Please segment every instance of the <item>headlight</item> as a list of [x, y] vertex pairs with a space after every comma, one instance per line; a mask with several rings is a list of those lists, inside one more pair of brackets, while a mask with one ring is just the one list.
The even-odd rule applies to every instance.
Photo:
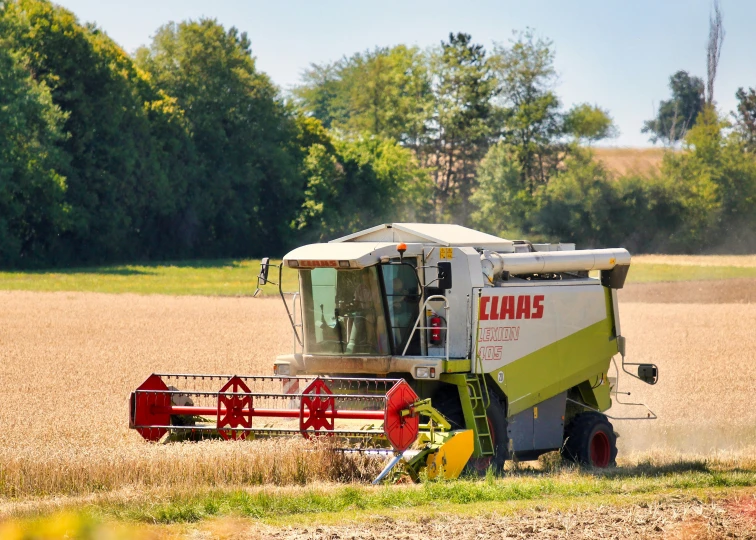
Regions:
[[274, 374], [276, 375], [283, 376], [287, 376], [291, 374], [290, 365], [288, 364], [274, 364]]
[[417, 367], [416, 370], [416, 378], [429, 378], [429, 368], [427, 367]]

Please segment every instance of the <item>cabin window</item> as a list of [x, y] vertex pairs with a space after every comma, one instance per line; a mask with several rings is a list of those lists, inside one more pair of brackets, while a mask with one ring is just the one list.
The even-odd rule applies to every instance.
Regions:
[[388, 355], [390, 351], [377, 267], [370, 267], [365, 269], [353, 270], [328, 268], [300, 269], [300, 283], [302, 294], [303, 319], [305, 334], [304, 352], [308, 354], [357, 356]]
[[[405, 264], [383, 264], [381, 268], [387, 300], [388, 317], [395, 354], [401, 355], [411, 334], [419, 313], [419, 303], [421, 298], [413, 259], [405, 259]], [[408, 356], [420, 354], [420, 331], [416, 331], [407, 352]]]

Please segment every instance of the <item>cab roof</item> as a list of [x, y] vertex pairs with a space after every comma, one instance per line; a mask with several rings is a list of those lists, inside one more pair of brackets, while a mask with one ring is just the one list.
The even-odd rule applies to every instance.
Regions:
[[393, 223], [391, 224], [383, 224], [333, 240], [329, 243], [362, 242], [395, 242], [416, 243], [449, 247], [470, 247], [488, 249], [496, 251], [514, 251], [514, 245], [512, 241], [455, 224], [394, 223]]
[[486, 249], [502, 252], [514, 252], [514, 242], [458, 225], [445, 224], [396, 223], [381, 225], [324, 243], [312, 244], [299, 247], [288, 253], [283, 260], [291, 267], [307, 268], [322, 267], [362, 268], [376, 264], [384, 257], [394, 257], [398, 255], [397, 244], [402, 242], [408, 245], [406, 256], [418, 256], [426, 246], [467, 247]]

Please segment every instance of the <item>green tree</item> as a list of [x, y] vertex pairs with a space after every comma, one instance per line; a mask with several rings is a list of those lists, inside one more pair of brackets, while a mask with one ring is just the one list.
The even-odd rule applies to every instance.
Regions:
[[569, 241], [577, 243], [582, 248], [623, 246], [634, 252], [668, 252], [680, 249], [679, 234], [685, 218], [685, 210], [673, 182], [662, 176], [647, 177], [627, 176], [613, 179], [588, 149], [576, 149], [565, 162], [564, 170], [554, 177], [547, 186], [540, 189], [537, 195], [537, 210], [533, 213], [532, 226], [534, 232], [552, 241]]
[[302, 82], [293, 92], [299, 103], [303, 109], [321, 122], [326, 128], [330, 129], [336, 124], [344, 123], [349, 118], [349, 95], [341, 78], [341, 71], [345, 60], [333, 63], [319, 64], [312, 64], [302, 75]]
[[535, 200], [529, 191], [522, 184], [520, 167], [515, 150], [504, 143], [500, 142], [492, 146], [478, 168], [477, 172], [479, 185], [471, 200], [476, 209], [472, 216], [472, 222], [476, 228], [507, 238], [518, 238], [523, 236], [529, 225], [530, 215], [535, 205]]
[[607, 180], [607, 174], [602, 164], [594, 160], [589, 151], [579, 151], [565, 162], [565, 171], [552, 179], [539, 198], [538, 229], [554, 240], [579, 242], [583, 245], [599, 247], [604, 242], [610, 221], [609, 217], [614, 203], [612, 186]]
[[196, 245], [200, 226], [193, 202], [198, 195], [196, 187], [199, 182], [200, 163], [191, 135], [191, 126], [176, 99], [151, 88], [151, 100], [145, 103], [153, 143], [152, 150], [160, 164], [161, 173], [153, 194], [146, 227], [153, 234], [145, 235], [145, 242], [142, 248], [144, 257], [152, 259], [180, 258], [203, 255]]
[[538, 185], [546, 184], [551, 176], [557, 171], [566, 149], [558, 140], [563, 132], [562, 118], [559, 101], [552, 89], [555, 84], [554, 52], [552, 42], [537, 37], [529, 30], [515, 35], [509, 46], [497, 45], [494, 51], [493, 69], [500, 86], [499, 95], [504, 107], [503, 138], [515, 151], [520, 166], [522, 183], [533, 193]]
[[740, 87], [735, 94], [738, 101], [737, 109], [733, 114], [736, 123], [736, 127], [746, 146], [752, 152], [756, 152], [756, 89], [750, 87], [747, 91]]
[[226, 30], [214, 20], [203, 20], [164, 25], [157, 32], [150, 46], [139, 49], [136, 56], [138, 65], [147, 72], [157, 87], [176, 99], [178, 105], [185, 113], [200, 162], [199, 178], [191, 195], [190, 213], [196, 216], [199, 232], [198, 244], [202, 253], [210, 255], [241, 255], [258, 254], [271, 249], [280, 250], [281, 243], [287, 240], [287, 225], [296, 211], [301, 180], [298, 173], [296, 137], [297, 129], [291, 113], [283, 103], [268, 77], [257, 71], [248, 36], [234, 28]]
[[65, 163], [57, 145], [63, 138], [61, 127], [66, 117], [53, 103], [49, 90], [44, 84], [35, 82], [17, 54], [12, 53], [3, 37], [3, 24], [0, 20], [0, 125], [3, 129], [0, 144], [0, 267], [37, 265], [45, 262], [53, 254], [58, 233], [65, 228], [65, 209], [63, 203], [65, 180], [57, 171], [64, 167]]
[[6, 4], [2, 14], [6, 30], [6, 44], [24, 59], [36, 80], [49, 88], [53, 101], [66, 115], [64, 129], [66, 136], [58, 145], [66, 157], [66, 165], [58, 171], [66, 177], [67, 228], [60, 233], [58, 260], [82, 263], [147, 256], [146, 247], [157, 234], [154, 219], [173, 192], [172, 178], [162, 169], [150, 117], [166, 111], [151, 103], [166, 98], [156, 94], [129, 57], [107, 36], [92, 25], [82, 26], [69, 11], [42, 0], [16, 0]]
[[365, 135], [392, 138], [416, 150], [420, 144], [426, 129], [426, 121], [432, 101], [431, 88], [426, 56], [417, 48], [400, 45], [390, 48], [379, 48], [354, 55], [331, 64], [313, 65], [303, 74], [303, 83], [294, 92], [303, 108], [329, 128], [334, 128], [352, 135]]
[[680, 242], [684, 249], [699, 249], [704, 246], [729, 246], [733, 249], [752, 249], [756, 246], [751, 233], [756, 221], [753, 209], [756, 205], [756, 160], [752, 154], [746, 151], [744, 141], [736, 134], [725, 135], [724, 130], [729, 126], [718, 115], [713, 107], [706, 106], [684, 140], [684, 151], [665, 156], [662, 171], [678, 188], [680, 199], [685, 209], [685, 227], [680, 236]]
[[425, 132], [425, 123], [432, 101], [430, 78], [425, 58], [417, 48], [401, 45], [391, 48], [380, 48], [370, 52], [355, 55], [344, 65], [343, 76], [349, 98], [349, 118], [343, 125], [349, 132], [369, 134], [396, 140], [412, 148], [417, 148]]
[[573, 136], [578, 140], [589, 143], [595, 142], [603, 139], [616, 137], [618, 133], [617, 129], [608, 111], [596, 105], [591, 105], [587, 103], [583, 103], [575, 106], [566, 113], [564, 120], [564, 131]]
[[304, 163], [307, 182], [303, 204], [295, 225], [299, 233], [314, 240], [323, 240], [343, 235], [372, 226], [379, 222], [412, 220], [427, 204], [431, 184], [425, 170], [419, 168], [411, 151], [400, 146], [393, 140], [376, 137], [353, 140], [321, 140], [310, 145]]
[[685, 209], [679, 197], [679, 187], [670, 179], [662, 175], [643, 176], [635, 174], [608, 179], [613, 189], [613, 206], [606, 225], [603, 230], [609, 234], [600, 245], [604, 247], [623, 246], [635, 253], [662, 253], [679, 252], [684, 250], [679, 238], [680, 232], [684, 229]]
[[689, 75], [686, 71], [680, 70], [670, 77], [669, 87], [672, 93], [672, 99], [661, 101], [655, 118], [644, 123], [642, 133], [649, 133], [651, 141], [655, 143], [660, 140], [667, 144], [672, 144], [684, 139], [688, 130], [692, 128], [703, 109], [705, 101], [704, 90], [704, 83], [701, 78]]
[[435, 159], [429, 164], [434, 168], [435, 194], [434, 198], [438, 216], [444, 219], [453, 219], [462, 224], [468, 224], [472, 210], [469, 200], [477, 185], [476, 174], [477, 165], [485, 155], [495, 135], [494, 128], [498, 121], [497, 111], [492, 102], [497, 90], [496, 83], [486, 51], [482, 45], [474, 43], [469, 33], [450, 34], [448, 42], [442, 42], [433, 59], [434, 93], [436, 97], [431, 122], [429, 149]]

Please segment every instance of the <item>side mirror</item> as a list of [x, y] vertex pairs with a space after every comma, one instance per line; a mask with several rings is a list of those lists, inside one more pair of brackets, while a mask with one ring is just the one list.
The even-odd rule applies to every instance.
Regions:
[[261, 266], [260, 271], [258, 277], [258, 286], [264, 285], [268, 283], [268, 277], [270, 262], [269, 264], [270, 258], [266, 257], [261, 260]]
[[638, 364], [638, 378], [644, 382], [648, 384], [653, 385], [658, 381], [658, 367], [654, 364]]
[[438, 288], [445, 290], [452, 288], [452, 267], [450, 262], [439, 262], [437, 266], [438, 266]]

